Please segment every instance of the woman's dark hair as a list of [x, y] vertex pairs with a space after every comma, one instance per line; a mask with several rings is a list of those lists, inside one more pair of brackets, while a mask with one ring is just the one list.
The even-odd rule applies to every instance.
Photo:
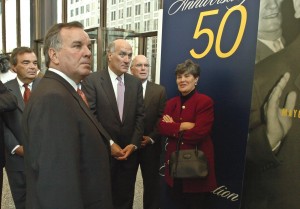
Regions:
[[179, 64], [178, 64], [176, 68], [175, 73], [176, 76], [182, 74], [188, 73], [193, 75], [195, 77], [199, 77], [200, 75], [200, 67], [196, 62], [195, 64], [192, 60], [188, 59], [183, 63]]

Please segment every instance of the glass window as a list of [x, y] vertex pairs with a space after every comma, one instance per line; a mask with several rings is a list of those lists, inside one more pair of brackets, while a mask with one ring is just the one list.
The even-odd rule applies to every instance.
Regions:
[[132, 8], [131, 7], [127, 7], [127, 17], [131, 17]]
[[135, 30], [136, 32], [140, 32], [140, 22], [136, 22], [138, 23], [135, 23]]
[[10, 52], [15, 48], [17, 47], [17, 43], [16, 24], [16, 0], [6, 0], [5, 8], [6, 12], [5, 16], [6, 20], [6, 52]]
[[140, 15], [141, 13], [141, 5], [136, 5], [135, 8], [135, 15]]
[[90, 4], [86, 5], [86, 11], [87, 13], [90, 12]]
[[75, 15], [79, 15], [79, 8], [76, 8], [75, 12], [76, 10]]
[[148, 20], [144, 22], [144, 31], [146, 32], [150, 30], [150, 20]]
[[21, 29], [21, 46], [26, 46], [30, 47], [30, 41], [31, 43], [30, 34], [30, 11], [31, 13], [30, 6], [30, 0], [24, 0], [20, 1], [20, 13], [21, 21], [20, 19]]
[[146, 13], [150, 13], [150, 2], [146, 2], [148, 3], [145, 3], [144, 11], [145, 10], [144, 12]]
[[123, 17], [123, 9], [119, 10], [119, 19], [122, 19]]
[[112, 0], [112, 5], [116, 4], [116, 0]]
[[112, 11], [114, 12], [111, 12], [111, 19], [113, 22], [116, 18], [116, 11]]
[[84, 12], [84, 6], [81, 6], [80, 10], [81, 8], [81, 14], [85, 13]]
[[[1, 17], [0, 26], [0, 34], [2, 38], [2, 3], [0, 0], [0, 19]], [[0, 52], [3, 52], [3, 49], [2, 40], [0, 40]]]

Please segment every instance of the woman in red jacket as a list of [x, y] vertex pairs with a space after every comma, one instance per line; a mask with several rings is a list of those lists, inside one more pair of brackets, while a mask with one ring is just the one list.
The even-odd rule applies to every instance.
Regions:
[[[168, 137], [168, 143], [166, 147], [166, 155], [165, 162], [166, 166], [165, 173], [165, 179], [168, 185], [171, 196], [173, 200], [180, 209], [198, 209], [205, 208], [205, 196], [217, 187], [214, 166], [214, 150], [211, 138], [211, 133], [214, 117], [213, 100], [209, 97], [203, 94], [198, 93], [195, 87], [196, 87], [200, 73], [200, 66], [190, 60], [187, 60], [183, 63], [178, 65], [175, 72], [176, 76], [176, 81], [180, 95], [171, 99], [167, 102], [163, 117], [162, 118], [159, 125], [159, 129], [161, 134]], [[206, 178], [182, 179], [173, 179], [169, 174], [168, 164], [171, 153], [175, 151], [179, 134], [183, 132], [183, 140], [180, 146], [180, 149], [195, 149], [196, 144], [199, 149], [203, 151], [208, 161], [209, 173]]]

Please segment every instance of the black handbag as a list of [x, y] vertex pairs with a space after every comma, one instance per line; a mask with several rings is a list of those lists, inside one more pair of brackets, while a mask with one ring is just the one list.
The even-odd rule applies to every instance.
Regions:
[[207, 160], [203, 152], [204, 151], [199, 150], [197, 145], [196, 144], [195, 149], [181, 150], [180, 151], [180, 146], [182, 139], [182, 137], [183, 133], [181, 133], [178, 140], [176, 149], [177, 150], [172, 153], [171, 154], [169, 162], [169, 172], [171, 177], [183, 179], [184, 178], [203, 178], [207, 177], [208, 173], [208, 165]]

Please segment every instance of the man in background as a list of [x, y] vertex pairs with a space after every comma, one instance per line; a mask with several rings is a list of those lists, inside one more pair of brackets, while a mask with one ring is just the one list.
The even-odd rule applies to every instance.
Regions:
[[284, 0], [260, 0], [260, 7], [258, 27], [258, 35], [256, 51], [256, 57], [255, 62], [257, 63], [262, 60], [274, 53], [279, 51], [284, 48], [284, 40], [282, 36], [282, 18], [281, 5]]
[[13, 49], [10, 60], [12, 70], [17, 74], [16, 78], [5, 83], [6, 86], [17, 99], [18, 103], [17, 109], [3, 114], [4, 125], [4, 138], [6, 150], [6, 166], [5, 166], [12, 195], [16, 208], [17, 209], [25, 209], [26, 191], [26, 183], [24, 169], [24, 151], [23, 146], [22, 123], [22, 117], [23, 111], [32, 91], [36, 88], [40, 79], [36, 79], [37, 71], [37, 58], [33, 50], [27, 47], [21, 47]]
[[1, 115], [0, 120], [0, 170], [0, 208], [1, 206], [2, 193], [3, 179], [3, 168], [5, 164], [4, 144], [4, 136], [3, 129], [2, 114], [3, 112], [10, 111], [14, 110], [17, 106], [17, 100], [15, 96], [9, 92], [9, 91], [0, 80], [0, 111]]
[[143, 98], [143, 93], [141, 81], [133, 76], [127, 73], [129, 68], [132, 56], [132, 48], [126, 40], [118, 39], [108, 45], [107, 50], [108, 69], [93, 73], [85, 79], [85, 90], [89, 103], [91, 109], [95, 114], [99, 121], [109, 133], [111, 137], [110, 143], [111, 147], [111, 153], [113, 157], [111, 160], [112, 189], [114, 209], [132, 209], [134, 197], [135, 182], [138, 167], [137, 162], [138, 155], [136, 151], [140, 146], [144, 131], [143, 124], [144, 115]]
[[54, 24], [46, 34], [44, 42], [45, 62], [48, 69], [36, 90], [32, 95], [25, 109], [23, 117], [25, 164], [27, 186], [26, 209], [41, 209], [113, 209], [112, 205], [109, 160], [109, 146], [106, 132], [90, 112], [85, 96], [81, 90], [81, 80], [90, 74], [92, 54], [90, 50], [91, 42], [81, 23], [76, 22]]
[[138, 162], [141, 168], [142, 173], [144, 190], [143, 199], [143, 203], [144, 209], [159, 209], [160, 195], [160, 187], [159, 170], [160, 164], [161, 142], [161, 137], [157, 129], [157, 124], [159, 120], [162, 116], [164, 110], [166, 99], [166, 92], [164, 87], [160, 85], [154, 83], [147, 80], [149, 75], [149, 69], [150, 67], [148, 59], [143, 55], [137, 55], [132, 61], [130, 69], [131, 69], [131, 73], [142, 81], [143, 91], [144, 104], [145, 108], [144, 129], [144, 134], [141, 139], [141, 149], [138, 150]]

